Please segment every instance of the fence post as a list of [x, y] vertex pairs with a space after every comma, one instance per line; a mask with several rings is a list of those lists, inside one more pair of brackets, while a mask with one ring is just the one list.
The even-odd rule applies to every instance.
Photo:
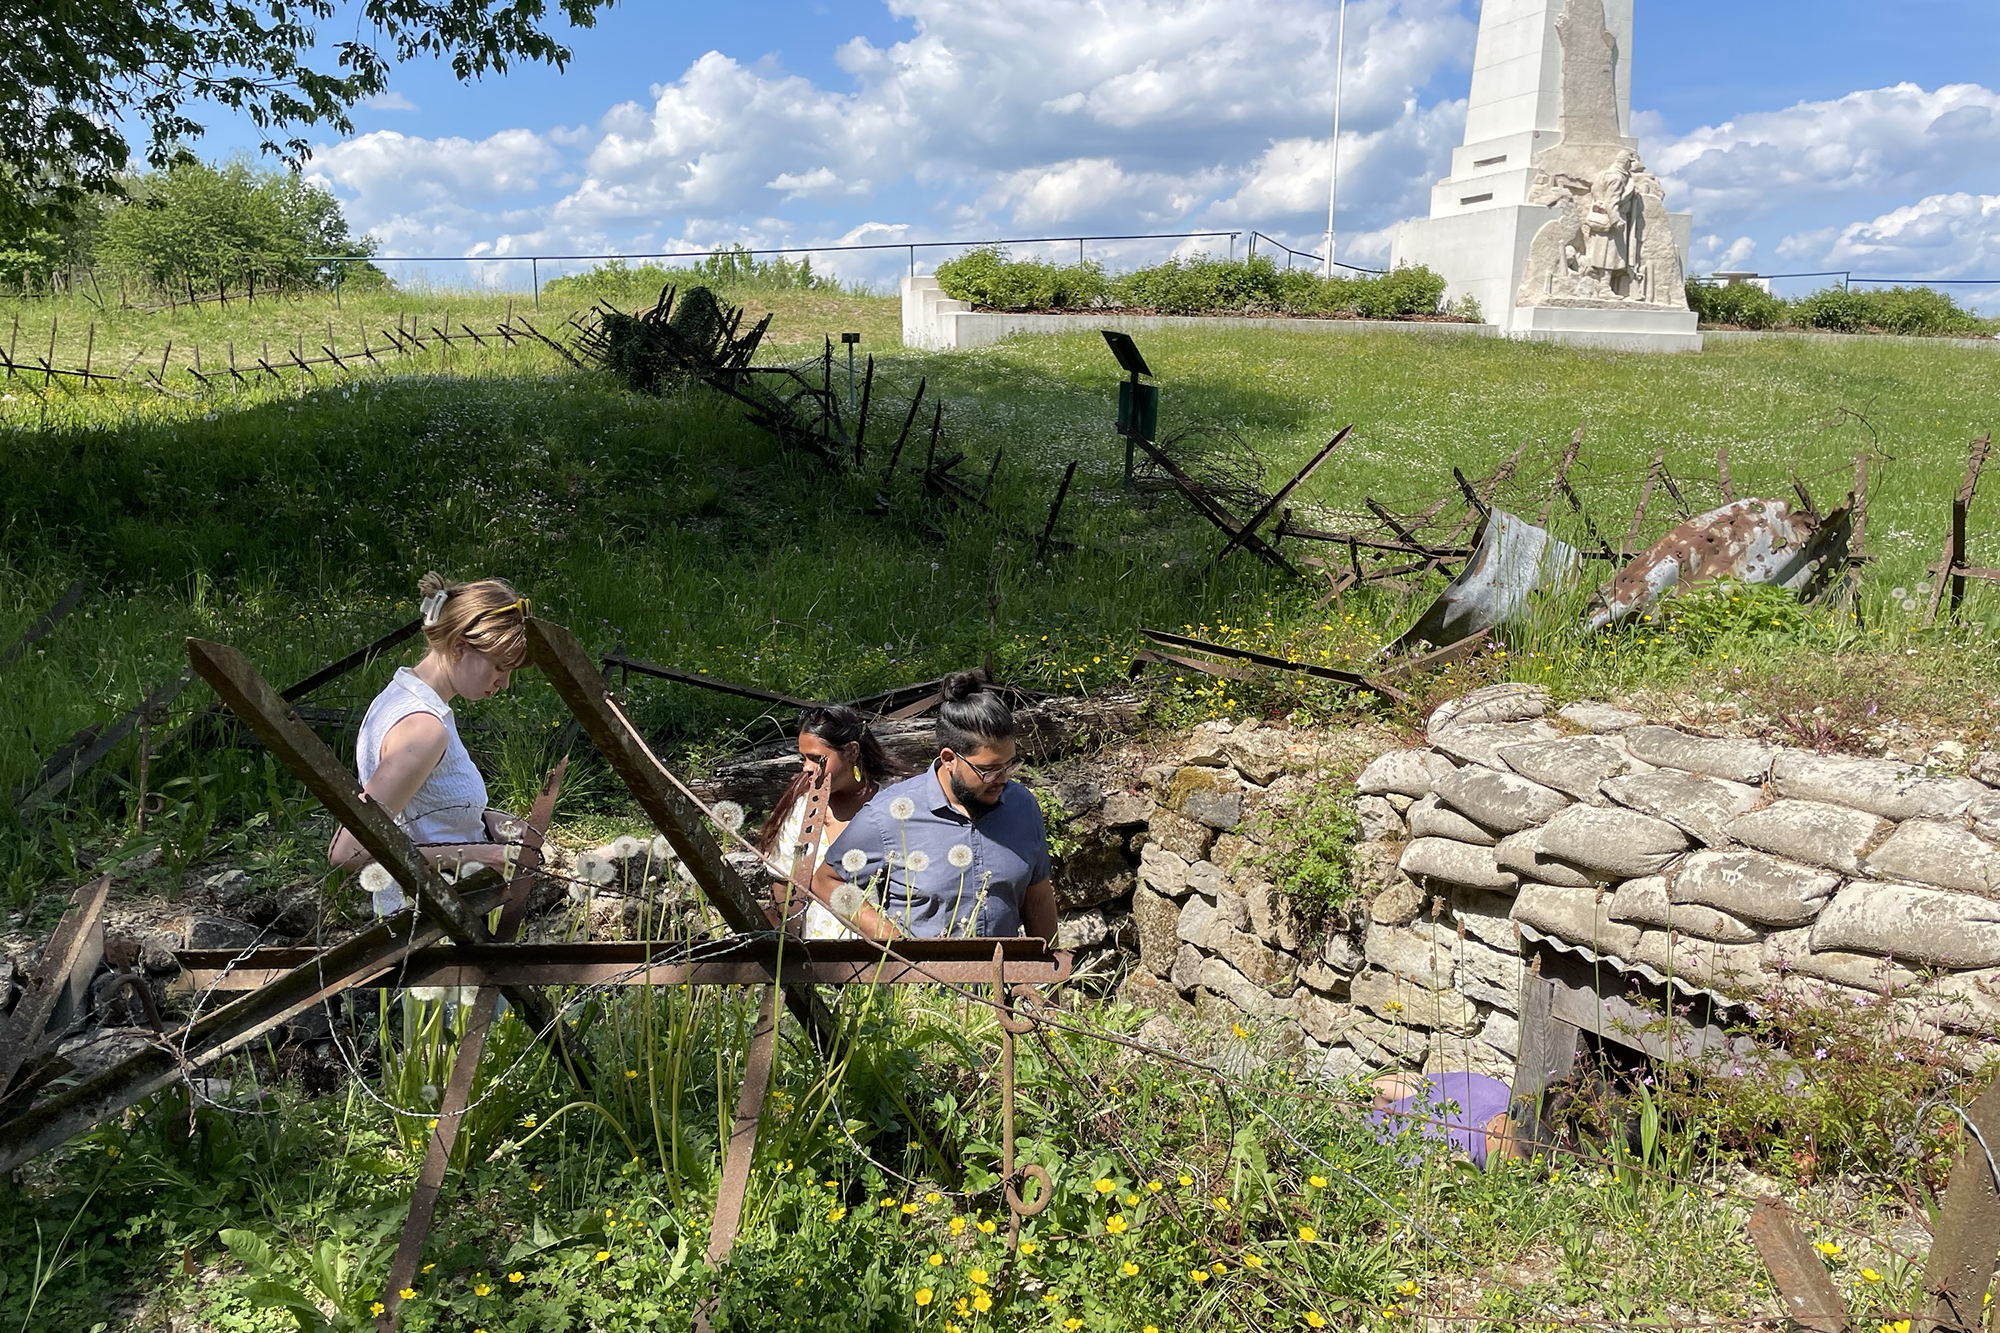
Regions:
[[538, 258], [531, 257], [531, 281], [533, 289], [533, 297], [535, 309], [539, 310], [539, 290], [538, 267]]

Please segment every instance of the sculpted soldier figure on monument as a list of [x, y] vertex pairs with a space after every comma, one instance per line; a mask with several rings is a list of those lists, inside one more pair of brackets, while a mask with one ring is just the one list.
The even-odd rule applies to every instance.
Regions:
[[1612, 40], [1604, 24], [1602, 0], [1569, 0], [1557, 26], [1563, 49], [1563, 139], [1535, 156], [1537, 173], [1528, 202], [1559, 209], [1559, 216], [1536, 232], [1517, 299], [1521, 306], [1547, 305], [1686, 308], [1680, 256], [1671, 239], [1662, 186], [1618, 136]]

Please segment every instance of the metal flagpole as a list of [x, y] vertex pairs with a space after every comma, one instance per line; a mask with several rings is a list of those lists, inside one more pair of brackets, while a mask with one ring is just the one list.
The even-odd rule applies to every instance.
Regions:
[[1339, 137], [1344, 74], [1345, 12], [1348, 0], [1341, 0], [1339, 14], [1336, 61], [1336, 84], [1331, 149], [1331, 163], [1328, 220], [1326, 243], [1325, 277], [1333, 275], [1335, 242], [1335, 212], [1337, 203], [1339, 164]]

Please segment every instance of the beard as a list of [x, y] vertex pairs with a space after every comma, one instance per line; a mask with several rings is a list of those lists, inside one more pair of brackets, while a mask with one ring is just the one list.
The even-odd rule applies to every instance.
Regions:
[[988, 812], [998, 807], [1001, 799], [987, 800], [980, 795], [982, 788], [967, 786], [954, 772], [950, 779], [953, 796], [968, 813], [975, 814]]

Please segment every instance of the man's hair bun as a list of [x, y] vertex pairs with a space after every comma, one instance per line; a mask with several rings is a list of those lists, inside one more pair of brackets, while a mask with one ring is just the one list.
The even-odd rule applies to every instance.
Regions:
[[948, 704], [963, 703], [987, 688], [987, 681], [982, 671], [972, 670], [951, 673], [943, 678], [940, 689], [941, 701]]
[[936, 733], [939, 746], [962, 755], [1015, 735], [1015, 725], [1010, 707], [1000, 695], [991, 689], [982, 671], [961, 671], [944, 677], [939, 690], [941, 700]]

